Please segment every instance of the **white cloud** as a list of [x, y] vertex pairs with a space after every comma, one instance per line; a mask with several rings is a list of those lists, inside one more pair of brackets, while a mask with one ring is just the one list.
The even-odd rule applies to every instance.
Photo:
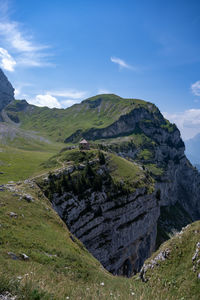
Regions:
[[21, 92], [22, 91], [18, 88], [15, 88], [14, 93], [15, 98], [19, 96], [20, 96]]
[[180, 113], [170, 114], [165, 112], [163, 114], [165, 117], [166, 118], [173, 123], [175, 123], [181, 132], [181, 134], [184, 140], [186, 140], [193, 137], [197, 134], [200, 133], [200, 109], [190, 109]]
[[200, 96], [200, 80], [198, 81], [197, 81], [193, 84], [191, 86], [192, 93], [196, 96]]
[[16, 62], [8, 52], [6, 49], [0, 48], [0, 66], [4, 69], [8, 71], [14, 71], [14, 68], [16, 64]]
[[128, 64], [123, 60], [119, 58], [115, 57], [111, 57], [110, 60], [111, 58], [111, 62], [118, 64], [120, 68], [134, 69], [136, 68], [134, 68], [130, 65]]
[[69, 90], [64, 90], [58, 91], [54, 90], [56, 91], [48, 91], [47, 94], [53, 95], [53, 96], [69, 98], [74, 99], [84, 99], [82, 98], [86, 97], [87, 92], [85, 91]]
[[42, 107], [46, 106], [50, 108], [61, 108], [61, 106], [58, 100], [54, 97], [48, 94], [43, 94], [45, 95], [38, 95], [33, 99], [28, 100], [29, 103], [34, 105]]

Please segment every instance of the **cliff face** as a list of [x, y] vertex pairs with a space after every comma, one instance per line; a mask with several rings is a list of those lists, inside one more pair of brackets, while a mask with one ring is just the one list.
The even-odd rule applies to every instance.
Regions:
[[[102, 263], [105, 268], [114, 274], [125, 275], [129, 276], [140, 269], [144, 261], [154, 250], [156, 246], [156, 240], [162, 231], [174, 232], [190, 222], [200, 218], [200, 175], [187, 159], [184, 153], [185, 147], [177, 127], [166, 120], [155, 106], [149, 104], [145, 107], [136, 108], [121, 117], [112, 124], [104, 128], [93, 128], [84, 131], [78, 130], [65, 141], [72, 142], [81, 136], [89, 140], [99, 140], [99, 144], [104, 150], [113, 152], [142, 166], [155, 180], [155, 191], [150, 193], [138, 186], [134, 192], [130, 192], [125, 195], [117, 192], [110, 191], [110, 187], [104, 183], [102, 192], [94, 192], [87, 190], [86, 197], [83, 193], [78, 197], [73, 193], [54, 193], [51, 200], [54, 208], [65, 222], [69, 228], [85, 245], [92, 254]], [[172, 211], [166, 217], [160, 212]], [[171, 220], [174, 227], [169, 229]], [[177, 210], [177, 214], [173, 212], [173, 207]]]
[[[64, 171], [65, 174], [71, 173], [70, 178], [68, 177], [67, 181], [63, 180], [63, 173], [58, 174], [47, 182], [45, 188], [48, 195], [48, 189], [53, 190], [50, 199], [55, 210], [67, 225], [70, 231], [83, 242], [86, 247], [102, 264], [105, 268], [114, 274], [130, 276], [139, 271], [142, 266], [145, 259], [154, 251], [157, 232], [157, 221], [160, 213], [159, 200], [159, 195], [154, 191], [148, 189], [148, 185], [154, 184], [150, 176], [142, 171], [139, 176], [143, 176], [143, 181], [142, 186], [130, 191], [125, 190], [119, 185], [113, 183], [111, 168], [108, 163], [102, 166], [97, 163], [93, 165], [96, 175], [90, 178], [92, 184], [88, 185], [88, 173], [86, 177], [77, 178], [77, 171], [84, 172], [79, 170], [84, 166], [80, 165], [73, 168], [71, 167]], [[76, 190], [76, 186], [70, 186], [74, 182], [82, 182], [86, 178], [86, 183], [82, 183]], [[93, 189], [93, 183], [98, 179], [102, 183]], [[136, 183], [139, 185], [139, 179]], [[111, 158], [107, 157], [107, 161]]]
[[[115, 151], [120, 155], [124, 157], [128, 157], [138, 161], [146, 166], [151, 163], [163, 170], [163, 174], [159, 178], [156, 185], [161, 192], [161, 206], [168, 206], [173, 205], [178, 201], [194, 221], [200, 218], [200, 198], [199, 194], [200, 188], [200, 175], [197, 170], [193, 167], [187, 159], [184, 153], [185, 147], [180, 135], [180, 133], [176, 126], [166, 122], [162, 115], [159, 111], [152, 111], [151, 106], [150, 109], [141, 108], [135, 109], [129, 113], [120, 117], [118, 120], [108, 127], [99, 129], [91, 129], [82, 133], [83, 137], [89, 140], [107, 139], [134, 133], [143, 134], [151, 140], [144, 145], [137, 147], [127, 147], [124, 149]], [[146, 147], [151, 151], [152, 157], [147, 161], [138, 158], [138, 153]], [[67, 139], [72, 142], [74, 137], [77, 138], [78, 132]], [[109, 144], [109, 141], [104, 140], [105, 143]]]
[[12, 101], [14, 100], [14, 89], [1, 69], [0, 70], [0, 113], [2, 109]]
[[145, 109], [144, 107], [141, 107], [134, 109], [128, 113], [119, 117], [120, 118], [109, 126], [104, 128], [92, 128], [88, 130], [84, 131], [78, 130], [64, 141], [67, 142], [71, 142], [76, 141], [76, 139], [81, 137], [82, 136], [87, 139], [90, 140], [95, 140], [100, 139], [117, 137], [117, 136], [130, 134], [136, 130], [137, 130], [138, 126], [142, 119], [143, 120], [149, 120], [149, 119], [153, 120], [153, 123], [155, 127], [157, 127], [162, 124], [165, 124], [165, 121], [163, 117], [159, 112], [160, 111], [153, 112], [154, 105], [149, 104], [149, 109]]
[[52, 202], [54, 208], [65, 222], [72, 233], [83, 242], [86, 247], [102, 264], [105, 268], [114, 274], [130, 276], [135, 272], [139, 271], [144, 261], [154, 250], [157, 230], [156, 229], [156, 223], [159, 216], [159, 207], [155, 194], [147, 195], [144, 189], [138, 189], [135, 193], [125, 196], [115, 195], [115, 199], [109, 200], [106, 192], [100, 193], [92, 193], [89, 198], [83, 198], [79, 200], [73, 195], [66, 200], [66, 194], [59, 197], [55, 194]]

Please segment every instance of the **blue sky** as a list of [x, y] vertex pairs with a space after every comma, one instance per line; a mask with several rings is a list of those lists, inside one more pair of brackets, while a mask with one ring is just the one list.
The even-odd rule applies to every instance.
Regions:
[[103, 0], [41, 0], [13, 0], [7, 1], [0, 0], [0, 65], [16, 90], [16, 98], [23, 99], [40, 106], [45, 105], [52, 107], [67, 107], [88, 97], [101, 93], [114, 93], [124, 97], [144, 99], [155, 103], [166, 117], [177, 124], [185, 140], [200, 132], [200, 4], [199, 0], [150, 1], [146, 0], [111, 0], [107, 1]]

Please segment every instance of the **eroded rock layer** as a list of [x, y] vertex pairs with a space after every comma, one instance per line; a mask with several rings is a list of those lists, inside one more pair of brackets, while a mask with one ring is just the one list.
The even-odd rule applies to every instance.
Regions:
[[108, 196], [109, 187], [105, 185], [102, 192], [88, 192], [86, 197], [79, 198], [73, 194], [65, 193], [62, 196], [54, 195], [52, 202], [54, 208], [65, 222], [72, 233], [83, 242], [87, 248], [102, 264], [105, 268], [114, 274], [130, 276], [141, 268], [145, 259], [150, 255], [155, 248], [155, 244], [157, 231], [157, 220], [160, 212], [159, 203], [159, 199], [156, 198], [155, 193], [148, 194], [145, 188], [136, 190], [136, 192], [125, 196], [116, 193]]
[[2, 109], [12, 101], [14, 100], [14, 89], [1, 69], [0, 70], [0, 113]]

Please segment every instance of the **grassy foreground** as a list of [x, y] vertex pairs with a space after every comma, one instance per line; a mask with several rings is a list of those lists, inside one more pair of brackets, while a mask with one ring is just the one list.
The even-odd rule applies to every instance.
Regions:
[[41, 145], [43, 146], [38, 149], [26, 149], [26, 147], [20, 148], [0, 144], [0, 184], [8, 183], [10, 181], [15, 181], [24, 180], [31, 176], [34, 176], [45, 172], [49, 169], [50, 171], [51, 167], [47, 168], [44, 168], [43, 163], [58, 152], [63, 145], [58, 143], [50, 144], [46, 144]]
[[[146, 274], [147, 282], [142, 282], [138, 274], [129, 279], [110, 275], [100, 264], [85, 248], [78, 240], [73, 237], [65, 225], [52, 208], [50, 203], [33, 181], [29, 181], [11, 185], [11, 190], [0, 191], [0, 295], [8, 291], [18, 299], [33, 300], [48, 299], [53, 300], [76, 299], [109, 299], [164, 300], [168, 299], [191, 300], [199, 300], [200, 288], [200, 281], [197, 276], [200, 272], [200, 250], [196, 259], [192, 261], [197, 245], [200, 240], [200, 222], [193, 223], [184, 230], [182, 234], [174, 237], [165, 243], [161, 247], [147, 262], [148, 264], [161, 250], [170, 249], [169, 257], [164, 261], [158, 263], [153, 269], [149, 269]], [[57, 147], [49, 149], [40, 149], [40, 151], [33, 151], [5, 146], [1, 146], [0, 159], [3, 172], [0, 176], [0, 182], [5, 183], [11, 180], [16, 181], [25, 179], [36, 175], [45, 173], [54, 168], [62, 167], [64, 164], [73, 163], [77, 165], [89, 160], [98, 158], [98, 150], [90, 150], [85, 154], [75, 149], [61, 152], [56, 155]], [[126, 184], [139, 180], [142, 184], [144, 177], [144, 172], [139, 166], [112, 154], [108, 154], [108, 165], [114, 179], [119, 183], [122, 179]], [[34, 201], [28, 201], [22, 195], [31, 195]], [[24, 260], [24, 254], [29, 258]]]
[[[194, 262], [192, 260], [197, 244], [200, 240], [200, 221], [189, 225], [182, 235], [178, 235], [162, 245], [160, 249], [152, 256], [154, 257], [163, 249], [170, 249], [169, 258], [145, 273], [148, 279], [146, 283], [142, 282], [138, 275], [128, 279], [111, 275], [103, 268], [97, 260], [93, 258], [79, 241], [72, 237], [65, 225], [51, 207], [50, 203], [43, 195], [34, 183], [24, 184], [12, 186], [12, 191], [5, 190], [0, 192], [0, 294], [9, 290], [13, 295], [17, 295], [19, 299], [53, 299], [57, 300], [70, 299], [157, 299], [161, 300], [168, 299], [197, 300], [199, 296], [199, 286], [200, 282], [197, 276], [200, 271], [200, 267], [196, 262], [200, 257], [200, 253], [195, 262], [197, 271], [193, 271]], [[21, 197], [24, 193], [33, 196], [33, 201], [29, 202]], [[29, 258], [25, 261], [21, 254], [26, 254]], [[11, 213], [16, 213], [13, 217]]]

